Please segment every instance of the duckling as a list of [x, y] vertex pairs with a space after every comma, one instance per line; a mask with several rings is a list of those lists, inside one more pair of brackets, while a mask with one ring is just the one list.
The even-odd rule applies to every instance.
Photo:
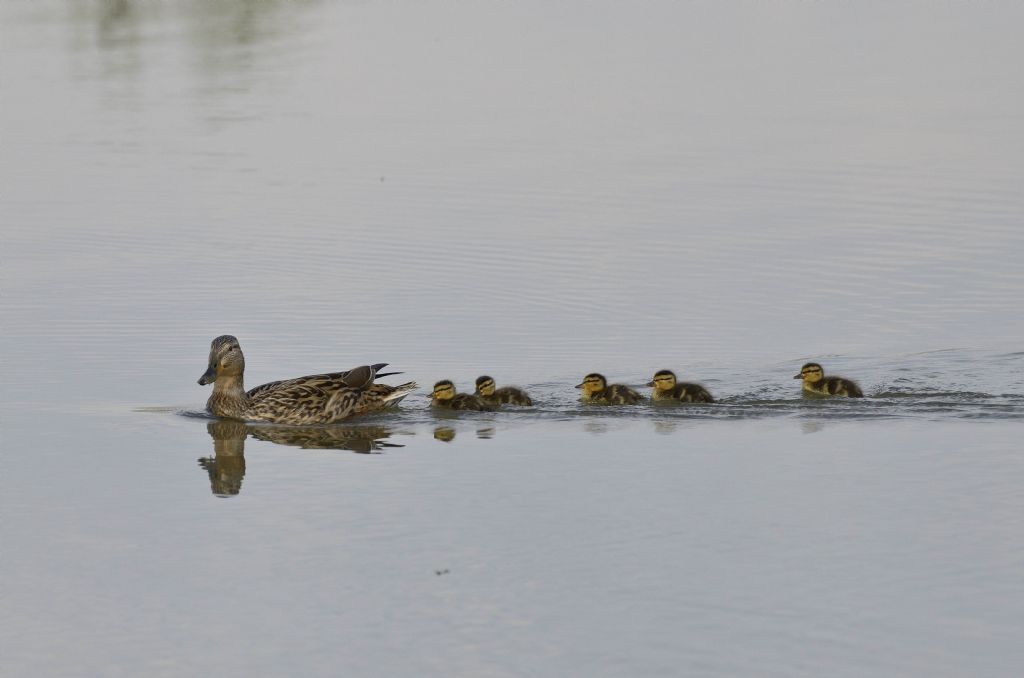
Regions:
[[386, 363], [358, 367], [349, 371], [314, 375], [267, 383], [245, 392], [243, 382], [245, 362], [237, 337], [223, 335], [212, 340], [207, 370], [198, 381], [199, 385], [214, 384], [214, 389], [207, 403], [207, 410], [217, 417], [294, 425], [327, 424], [342, 420], [350, 416], [392, 407], [418, 387], [414, 381], [394, 386], [373, 383]]
[[475, 395], [487, 402], [494, 405], [509, 404], [514, 405], [529, 406], [534, 403], [526, 392], [516, 387], [504, 387], [496, 390], [494, 379], [489, 376], [481, 376], [476, 379], [475, 386]]
[[638, 404], [644, 401], [643, 396], [627, 386], [619, 384], [607, 384], [606, 378], [602, 375], [597, 373], [592, 373], [585, 376], [584, 381], [574, 387], [582, 390], [581, 400], [590, 403], [619, 405], [626, 404]]
[[802, 389], [805, 395], [809, 394], [830, 396], [834, 395], [858, 398], [865, 397], [858, 385], [853, 381], [837, 376], [825, 376], [821, 364], [810, 362], [803, 365], [799, 374], [795, 375], [793, 379], [803, 379]]
[[676, 401], [688, 403], [711, 403], [715, 401], [710, 393], [700, 384], [677, 382], [675, 374], [669, 370], [661, 370], [656, 372], [652, 380], [645, 385], [653, 388], [651, 399], [657, 401]]
[[431, 406], [441, 408], [456, 410], [494, 411], [498, 405], [492, 405], [476, 395], [464, 393], [457, 393], [453, 382], [449, 380], [441, 380], [434, 384], [431, 396], [432, 397]]

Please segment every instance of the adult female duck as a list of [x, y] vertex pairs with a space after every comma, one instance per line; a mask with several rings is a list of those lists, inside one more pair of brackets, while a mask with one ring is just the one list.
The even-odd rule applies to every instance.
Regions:
[[396, 386], [374, 383], [377, 372], [387, 364], [358, 367], [349, 371], [314, 375], [267, 383], [245, 392], [243, 384], [244, 358], [238, 340], [232, 335], [223, 335], [212, 340], [207, 370], [198, 381], [199, 385], [214, 384], [213, 392], [207, 403], [207, 410], [215, 416], [252, 421], [262, 421], [293, 425], [328, 424], [356, 415], [393, 406], [417, 387], [414, 381]]

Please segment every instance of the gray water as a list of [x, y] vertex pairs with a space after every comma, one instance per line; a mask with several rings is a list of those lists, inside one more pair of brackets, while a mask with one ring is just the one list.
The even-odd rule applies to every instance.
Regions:
[[[1024, 9], [1012, 3], [450, 3], [8, 0], [0, 5], [0, 426], [3, 472], [0, 566], [0, 674], [7, 676], [542, 675], [1017, 676], [1023, 663], [1024, 465], [1019, 453], [1024, 407], [1024, 46], [1018, 37]], [[382, 360], [424, 386], [396, 412], [317, 430], [215, 421], [202, 412], [207, 390], [196, 385], [212, 337], [235, 333], [246, 351], [247, 385]], [[572, 385], [591, 370], [636, 386], [663, 367], [705, 384], [721, 401], [713, 406], [606, 408], [581, 406]], [[432, 414], [424, 394], [433, 381], [450, 377], [466, 390], [479, 373], [529, 389], [537, 406], [493, 413]], [[807, 359], [861, 382], [864, 401], [805, 401], [791, 377]]]

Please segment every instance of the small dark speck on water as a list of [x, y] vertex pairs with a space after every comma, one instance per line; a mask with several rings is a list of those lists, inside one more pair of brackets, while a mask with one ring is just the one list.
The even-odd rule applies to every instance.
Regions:
[[440, 576], [446, 575], [449, 574], [450, 570], [446, 568], [445, 569], [435, 570], [435, 575]]

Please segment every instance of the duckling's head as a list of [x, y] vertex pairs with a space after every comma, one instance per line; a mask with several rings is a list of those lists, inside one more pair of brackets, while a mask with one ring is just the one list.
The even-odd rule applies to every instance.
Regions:
[[799, 374], [795, 375], [793, 379], [801, 379], [808, 383], [816, 383], [820, 381], [824, 378], [824, 372], [822, 366], [816, 363], [811, 362], [803, 365]]
[[598, 373], [590, 373], [584, 377], [583, 381], [574, 387], [582, 390], [585, 395], [602, 391], [607, 387], [607, 383], [605, 377]]
[[441, 380], [434, 384], [432, 392], [432, 398], [441, 401], [445, 401], [453, 399], [456, 394], [456, 390], [452, 381], [448, 380]]
[[676, 384], [676, 376], [671, 370], [661, 370], [656, 372], [652, 380], [645, 385], [649, 387], [653, 387], [657, 390], [671, 390]]
[[245, 368], [244, 358], [238, 340], [232, 335], [223, 335], [214, 339], [211, 344], [207, 370], [197, 382], [201, 385], [206, 385], [212, 383], [222, 376], [241, 376]]
[[476, 387], [476, 395], [489, 396], [495, 392], [495, 383], [492, 377], [488, 376], [481, 376], [477, 378], [475, 383]]

